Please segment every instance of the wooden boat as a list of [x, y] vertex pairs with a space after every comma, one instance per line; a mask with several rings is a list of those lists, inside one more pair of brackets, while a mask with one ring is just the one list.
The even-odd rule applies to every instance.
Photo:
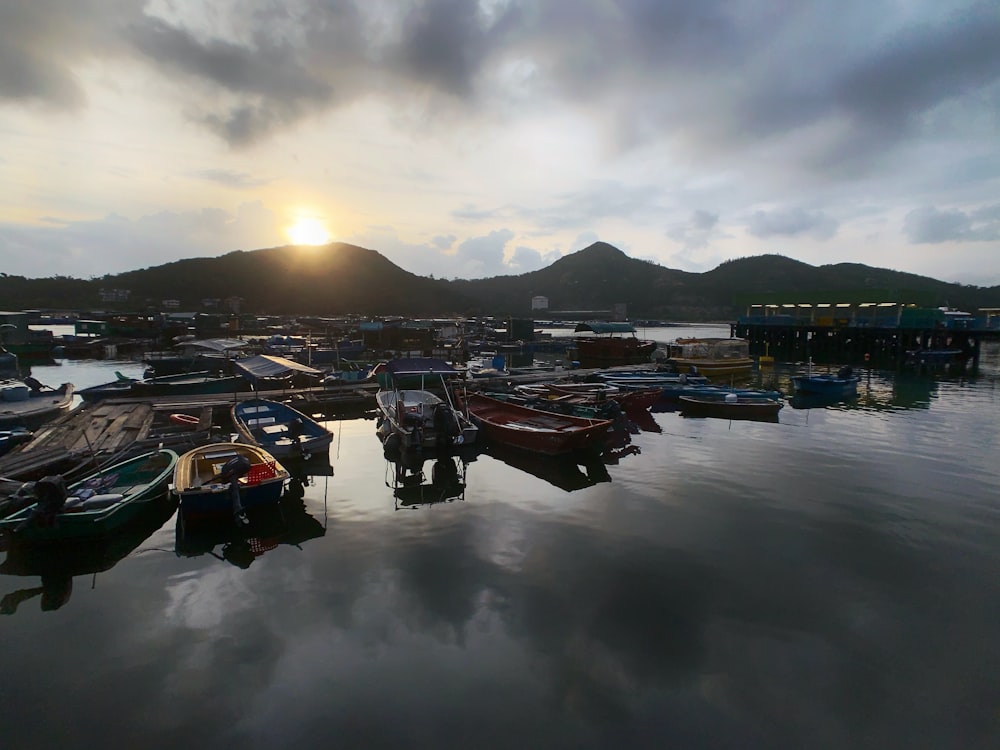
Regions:
[[769, 399], [740, 397], [735, 394], [727, 394], [724, 398], [685, 396], [679, 398], [681, 416], [698, 417], [708, 417], [735, 420], [778, 421], [778, 413], [783, 406], [781, 401]]
[[558, 455], [599, 447], [612, 427], [611, 420], [583, 418], [543, 411], [505, 402], [479, 394], [471, 393], [462, 397], [472, 419], [492, 441], [515, 447], [548, 455]]
[[749, 342], [744, 339], [730, 338], [691, 338], [677, 340], [669, 345], [667, 362], [679, 370], [694, 370], [699, 374], [704, 375], [713, 380], [727, 380], [748, 376], [754, 367], [754, 361], [749, 355]]
[[57, 416], [69, 410], [73, 404], [74, 388], [73, 383], [64, 383], [58, 388], [54, 389], [46, 387], [29, 378], [28, 382], [17, 380], [0, 381], [0, 427], [20, 426], [30, 428], [38, 427]]
[[19, 445], [30, 441], [35, 433], [23, 427], [15, 427], [10, 429], [0, 430], [0, 457]]
[[381, 381], [386, 384], [375, 396], [380, 415], [376, 433], [384, 443], [393, 434], [401, 450], [432, 449], [454, 445], [469, 445], [475, 442], [478, 432], [476, 425], [453, 402], [449, 380], [453, 380], [460, 375], [452, 366], [442, 360], [433, 358], [394, 359], [386, 363]]
[[231, 408], [232, 421], [242, 441], [262, 448], [277, 458], [307, 458], [327, 451], [333, 439], [333, 434], [315, 420], [290, 406], [279, 402], [261, 399], [255, 399], [236, 403]]
[[603, 367], [617, 365], [647, 363], [651, 361], [651, 357], [656, 348], [656, 341], [639, 339], [632, 324], [621, 322], [586, 322], [576, 325], [575, 332], [589, 332], [596, 335], [592, 337], [578, 337], [575, 342], [581, 364], [585, 367]]
[[97, 536], [113, 531], [130, 520], [141, 511], [144, 504], [164, 494], [178, 461], [177, 453], [168, 449], [162, 449], [137, 456], [102, 469], [67, 487], [67, 499], [61, 510], [51, 520], [35, 512], [34, 519], [22, 529], [17, 528], [37, 510], [35, 503], [16, 511], [0, 520], [0, 528], [12, 531], [17, 538], [28, 540], [63, 539]]
[[857, 395], [857, 388], [861, 378], [853, 374], [853, 370], [849, 366], [845, 366], [836, 373], [814, 374], [810, 370], [809, 374], [792, 376], [791, 381], [796, 394], [817, 395], [844, 398], [849, 398]]
[[173, 492], [178, 496], [181, 511], [190, 516], [232, 514], [233, 508], [229, 482], [216, 482], [220, 472], [227, 461], [238, 456], [244, 456], [251, 461], [251, 472], [238, 480], [241, 504], [245, 509], [276, 502], [280, 499], [285, 481], [289, 479], [289, 472], [270, 453], [256, 445], [237, 443], [217, 443], [200, 447], [181, 455], [177, 461], [173, 476]]

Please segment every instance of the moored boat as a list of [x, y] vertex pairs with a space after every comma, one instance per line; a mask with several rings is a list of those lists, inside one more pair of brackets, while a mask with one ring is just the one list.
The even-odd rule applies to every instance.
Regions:
[[11, 426], [20, 426], [31, 429], [41, 425], [71, 408], [73, 403], [74, 387], [72, 383], [64, 383], [58, 388], [54, 389], [43, 385], [31, 377], [24, 380], [10, 380], [0, 381], [0, 426], [5, 428]]
[[575, 340], [580, 361], [583, 367], [603, 367], [617, 365], [648, 363], [656, 347], [656, 341], [638, 339], [635, 328], [629, 323], [621, 322], [585, 322], [577, 325], [575, 329], [576, 333], [587, 332], [596, 334], [592, 337], [580, 337]]
[[457, 445], [469, 445], [475, 442], [478, 432], [476, 425], [453, 403], [451, 382], [460, 376], [459, 372], [443, 360], [432, 358], [410, 358], [387, 361], [380, 377], [384, 386], [376, 395], [376, 402], [380, 413], [377, 434], [383, 442], [394, 436], [401, 450], [442, 448]]
[[797, 375], [790, 378], [796, 394], [829, 396], [828, 397], [850, 398], [857, 395], [857, 388], [861, 378], [854, 374], [852, 368], [844, 366], [836, 374], [830, 373]]
[[47, 495], [42, 503], [38, 485], [46, 479], [34, 483], [34, 490], [26, 490], [25, 497], [36, 497], [40, 500], [12, 512], [0, 521], [0, 529], [9, 529], [18, 539], [33, 540], [45, 540], [90, 537], [108, 533], [132, 519], [146, 503], [164, 494], [178, 459], [177, 453], [168, 449], [160, 449], [120, 462], [97, 471], [80, 481], [63, 488], [50, 481], [50, 492], [65, 492], [64, 503], [60, 506]]
[[779, 412], [783, 405], [782, 401], [760, 398], [747, 398], [727, 393], [723, 398], [700, 396], [682, 396], [679, 400], [681, 416], [708, 417], [735, 420], [777, 421]]
[[730, 338], [689, 338], [679, 339], [669, 345], [667, 362], [680, 370], [690, 370], [695, 367], [696, 372], [713, 380], [726, 380], [743, 377], [750, 374], [754, 366], [754, 361], [749, 355], [749, 343], [746, 339]]
[[286, 468], [267, 451], [255, 445], [239, 443], [217, 443], [199, 447], [180, 456], [173, 473], [173, 490], [179, 499], [181, 511], [190, 516], [232, 514], [235, 510], [231, 492], [232, 482], [219, 480], [228, 461], [241, 457], [249, 461], [250, 467], [246, 474], [235, 479], [242, 509], [276, 502], [280, 499], [284, 484], [290, 475]]
[[278, 458], [292, 457], [305, 459], [328, 450], [333, 438], [332, 433], [315, 420], [290, 406], [279, 402], [262, 399], [240, 401], [231, 407], [232, 420], [242, 442], [256, 445]]
[[549, 455], [558, 455], [600, 447], [612, 425], [611, 420], [585, 418], [543, 411], [502, 401], [479, 394], [469, 393], [462, 397], [472, 419], [491, 440], [513, 447]]

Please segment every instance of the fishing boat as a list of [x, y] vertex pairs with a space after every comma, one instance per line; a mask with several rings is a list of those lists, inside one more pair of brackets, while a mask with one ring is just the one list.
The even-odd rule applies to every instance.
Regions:
[[811, 372], [811, 362], [808, 374], [792, 376], [791, 381], [796, 394], [813, 395], [842, 398], [850, 398], [857, 395], [857, 388], [861, 378], [854, 374], [851, 366], [844, 366], [835, 374], [831, 373], [815, 374]]
[[709, 396], [681, 396], [679, 400], [681, 415], [689, 417], [708, 417], [734, 420], [777, 421], [779, 412], [783, 405], [782, 401], [762, 398], [747, 398], [730, 393], [721, 398]]
[[240, 401], [231, 407], [232, 421], [242, 442], [258, 446], [277, 458], [301, 458], [307, 460], [312, 456], [328, 451], [333, 437], [332, 433], [315, 420], [290, 406], [279, 402], [262, 399]]
[[514, 447], [547, 455], [558, 455], [600, 447], [612, 425], [612, 420], [586, 418], [543, 411], [503, 401], [476, 393], [463, 394], [463, 402], [474, 422], [480, 427], [490, 440]]
[[589, 337], [579, 336], [575, 342], [580, 362], [583, 367], [604, 367], [618, 365], [648, 363], [656, 347], [656, 341], [638, 339], [635, 328], [628, 322], [584, 322], [578, 324], [575, 329], [576, 333], [588, 332], [596, 335]]
[[434, 358], [408, 358], [388, 361], [379, 376], [382, 387], [376, 394], [376, 401], [380, 414], [376, 433], [383, 442], [393, 435], [401, 450], [432, 449], [456, 445], [469, 445], [475, 442], [479, 429], [453, 401], [452, 384], [461, 374], [445, 361]]
[[31, 429], [39, 426], [69, 410], [73, 404], [74, 388], [73, 383], [64, 383], [58, 388], [46, 387], [31, 377], [24, 380], [8, 380], [0, 381], [0, 427], [6, 428], [14, 426], [19, 426]]
[[669, 343], [667, 363], [681, 370], [692, 370], [713, 380], [728, 380], [749, 376], [754, 366], [754, 360], [749, 354], [749, 343], [746, 339], [732, 338], [688, 338]]
[[280, 499], [284, 484], [289, 478], [289, 471], [268, 452], [259, 446], [240, 443], [217, 443], [196, 448], [180, 456], [174, 469], [172, 489], [179, 499], [181, 511], [190, 517], [219, 515], [234, 512], [229, 482], [218, 480], [227, 461], [242, 456], [250, 461], [250, 472], [237, 480], [240, 503], [244, 509], [276, 502]]
[[[177, 453], [168, 449], [148, 452], [104, 468], [65, 488], [66, 496], [64, 504], [55, 513], [44, 513], [40, 503], [35, 502], [12, 512], [0, 521], [0, 529], [10, 530], [18, 539], [33, 540], [64, 539], [97, 536], [111, 532], [137, 515], [145, 504], [164, 494], [178, 461]], [[33, 493], [27, 488], [24, 496], [31, 497]]]

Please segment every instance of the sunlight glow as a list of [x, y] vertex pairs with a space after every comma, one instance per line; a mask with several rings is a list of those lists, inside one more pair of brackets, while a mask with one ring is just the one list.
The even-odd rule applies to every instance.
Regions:
[[310, 217], [301, 217], [285, 229], [286, 234], [291, 242], [296, 245], [321, 245], [331, 242], [331, 236], [323, 221], [319, 219]]

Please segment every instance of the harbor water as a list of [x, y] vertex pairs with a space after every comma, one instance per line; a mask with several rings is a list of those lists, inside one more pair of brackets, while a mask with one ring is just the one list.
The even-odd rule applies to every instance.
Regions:
[[[96, 550], [50, 551], [45, 560], [6, 560], [0, 571], [0, 724], [4, 748], [78, 747], [345, 748], [1000, 748], [1000, 429], [1000, 351], [987, 343], [978, 372], [862, 370], [858, 399], [847, 404], [782, 409], [777, 423], [690, 418], [660, 410], [630, 425], [618, 451], [596, 466], [481, 449], [465, 457], [463, 490], [436, 504], [404, 504], [394, 495], [394, 468], [383, 456], [373, 417], [324, 421], [335, 434], [328, 466], [295, 486], [275, 531], [242, 540], [228, 528], [215, 537], [193, 538], [169, 505], [157, 509], [137, 538]], [[64, 362], [32, 372], [49, 385], [72, 380], [79, 388], [142, 372], [135, 362]], [[754, 375], [756, 383], [788, 392], [803, 363], [779, 363]], [[664, 328], [663, 341], [682, 335]]]

